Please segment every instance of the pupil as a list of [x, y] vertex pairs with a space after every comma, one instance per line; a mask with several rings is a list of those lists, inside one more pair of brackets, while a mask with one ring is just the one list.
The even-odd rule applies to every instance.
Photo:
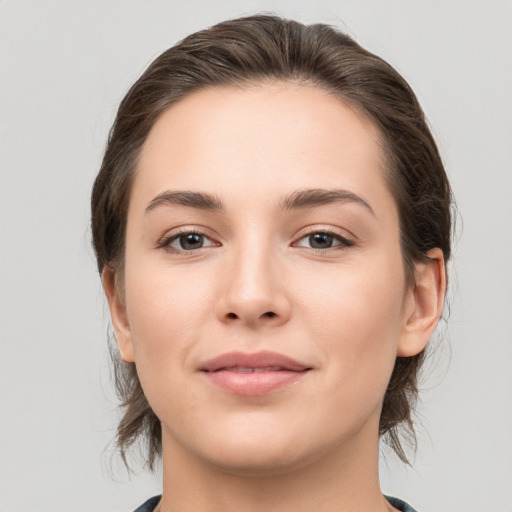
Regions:
[[317, 233], [310, 235], [309, 240], [311, 247], [321, 249], [332, 247], [333, 241], [333, 236], [326, 233]]
[[203, 243], [203, 239], [202, 235], [198, 234], [191, 233], [186, 235], [182, 235], [180, 238], [180, 244], [183, 249], [197, 249], [202, 247]]

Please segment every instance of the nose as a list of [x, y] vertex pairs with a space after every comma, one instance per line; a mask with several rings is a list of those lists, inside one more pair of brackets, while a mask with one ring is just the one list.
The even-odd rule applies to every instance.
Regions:
[[291, 312], [291, 306], [285, 278], [275, 258], [267, 246], [265, 250], [247, 249], [233, 255], [233, 264], [225, 271], [220, 299], [217, 304], [218, 317], [222, 322], [243, 325], [254, 329], [264, 326], [277, 326], [287, 322]]

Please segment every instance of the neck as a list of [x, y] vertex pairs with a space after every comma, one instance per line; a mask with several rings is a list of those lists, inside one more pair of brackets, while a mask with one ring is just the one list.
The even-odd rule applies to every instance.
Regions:
[[379, 512], [394, 510], [382, 496], [378, 475], [378, 442], [372, 443], [354, 441], [349, 448], [333, 450], [300, 464], [291, 464], [287, 467], [244, 470], [221, 467], [186, 451], [164, 432], [163, 441], [163, 469], [164, 485], [160, 511], [165, 512], [238, 512], [242, 510], [246, 512], [281, 512], [288, 509], [297, 512]]

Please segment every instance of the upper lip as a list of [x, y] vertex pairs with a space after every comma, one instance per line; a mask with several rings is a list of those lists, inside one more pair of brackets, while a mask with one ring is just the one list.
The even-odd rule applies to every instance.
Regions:
[[211, 359], [202, 364], [199, 369], [201, 371], [210, 372], [238, 368], [267, 368], [274, 371], [282, 370], [299, 372], [311, 369], [311, 367], [282, 354], [270, 351], [260, 351], [254, 353], [234, 352], [226, 353]]

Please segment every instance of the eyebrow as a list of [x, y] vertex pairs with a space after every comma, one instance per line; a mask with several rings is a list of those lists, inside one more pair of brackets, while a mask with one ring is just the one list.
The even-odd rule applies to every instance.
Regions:
[[166, 191], [154, 197], [145, 210], [146, 214], [160, 205], [172, 205], [183, 206], [212, 211], [222, 211], [224, 208], [219, 198], [213, 195], [205, 193], [188, 191]]
[[[280, 205], [282, 211], [310, 208], [335, 203], [344, 203], [351, 202], [362, 205], [364, 207], [375, 216], [374, 211], [368, 202], [360, 196], [350, 191], [341, 189], [307, 189], [296, 191], [282, 200]], [[159, 206], [163, 205], [192, 207], [201, 210], [221, 212], [225, 210], [224, 206], [220, 199], [216, 196], [208, 193], [188, 191], [166, 191], [154, 197], [144, 211], [147, 213]]]
[[363, 206], [371, 213], [375, 216], [375, 212], [367, 201], [362, 197], [350, 191], [341, 189], [308, 189], [306, 190], [300, 190], [295, 192], [283, 200], [282, 205], [282, 210], [289, 210], [314, 207], [335, 203], [343, 203], [352, 202]]

